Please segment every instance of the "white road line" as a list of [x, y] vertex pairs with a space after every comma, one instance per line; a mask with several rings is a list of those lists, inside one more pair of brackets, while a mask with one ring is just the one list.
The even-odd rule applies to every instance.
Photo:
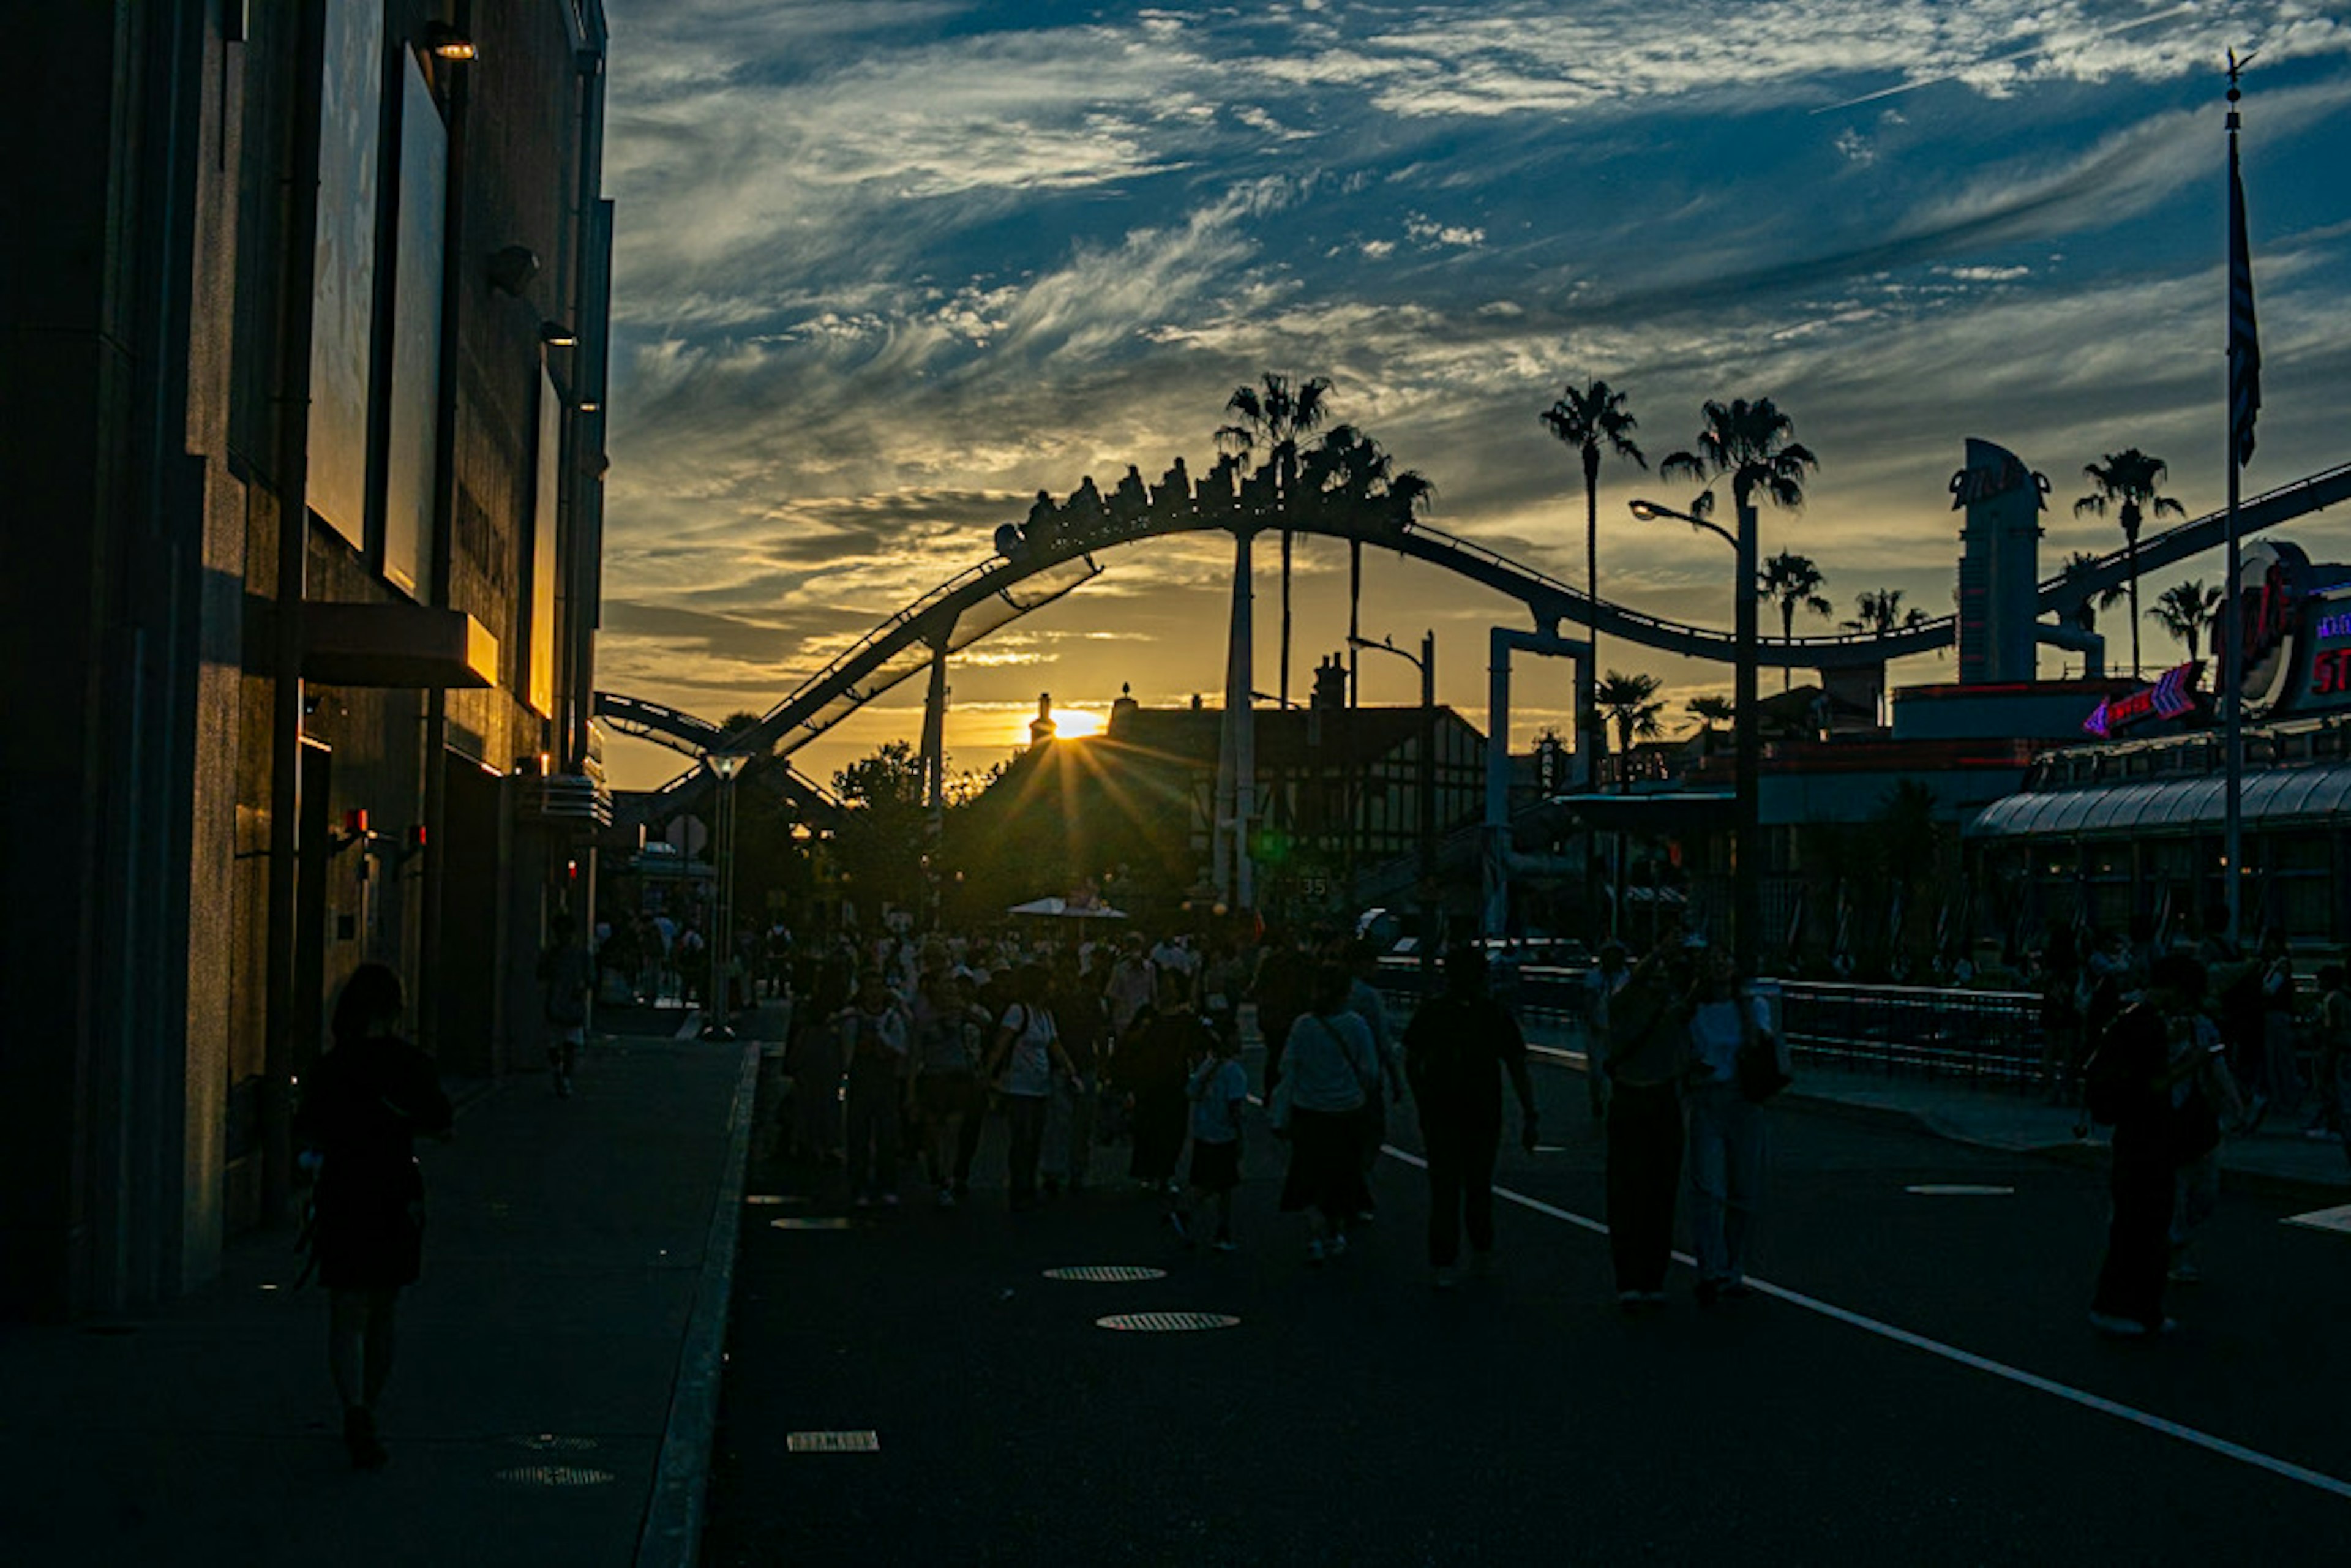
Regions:
[[2339, 1207], [2300, 1214], [2286, 1218], [2282, 1223], [2297, 1227], [2351, 1234], [2351, 1204]]
[[[2271, 1456], [2236, 1443], [1964, 1350], [1767, 1281], [1750, 1278], [1748, 1283], [1761, 1293], [1888, 1340], [2102, 1413], [2351, 1501], [2351, 1482]], [[1595, 1234], [1608, 1234], [1605, 1224], [1499, 1186], [1493, 1188], [1496, 1197]], [[1393, 1145], [1383, 1145], [1383, 1153], [1426, 1170], [1426, 1159]], [[1674, 1260], [1694, 1268], [1695, 1259], [1677, 1251]]]
[[699, 1009], [691, 1009], [673, 1038], [681, 1040], [695, 1038], [702, 1021]]

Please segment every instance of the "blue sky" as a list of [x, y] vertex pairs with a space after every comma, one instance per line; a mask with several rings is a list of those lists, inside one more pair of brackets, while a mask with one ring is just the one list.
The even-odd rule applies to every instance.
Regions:
[[[1581, 476], [1536, 418], [1568, 382], [1596, 374], [1628, 391], [1651, 461], [1690, 442], [1705, 398], [1774, 397], [1822, 460], [1803, 511], [1765, 515], [1762, 545], [1815, 558], [1843, 616], [1861, 590], [1894, 586], [1932, 612], [1949, 606], [1958, 526], [1944, 488], [1970, 434], [2010, 444], [2053, 484], [2043, 563], [2120, 542], [2111, 524], [2071, 516], [2084, 464], [2134, 444], [2168, 459], [2171, 492], [2199, 513], [2223, 497], [2224, 48], [2256, 48], [2244, 110], [2267, 397], [2250, 492], [2346, 460], [2351, 372], [2351, 16], [2296, 0], [2181, 5], [2109, 0], [1833, 0], [1116, 6], [898, 0], [613, 0], [606, 188], [620, 203], [602, 685], [709, 714], [766, 706], [870, 626], [988, 551], [987, 537], [1037, 490], [1207, 460], [1232, 387], [1270, 369], [1333, 381], [1333, 409], [1437, 484], [1436, 525], [1581, 580]], [[1109, 555], [1104, 577], [958, 661], [949, 743], [959, 767], [999, 758], [1044, 690], [1067, 707], [1219, 694], [1229, 542], [1198, 538]], [[1617, 466], [1603, 472], [1602, 592], [1656, 612], [1728, 622], [1728, 562], [1710, 542], [1625, 517], [1627, 496], [1685, 501], [1690, 489]], [[1484, 628], [1520, 612], [1431, 570], [1381, 558], [1367, 573], [1366, 630], [1439, 636], [1440, 695], [1482, 720]], [[1345, 632], [1343, 548], [1301, 543], [1293, 692]], [[802, 758], [820, 774], [919, 724], [913, 682]], [[1614, 643], [1603, 663], [1661, 674], [1676, 699], [1728, 687], [1728, 673]], [[1514, 743], [1565, 717], [1564, 674], [1521, 685]], [[1273, 545], [1259, 547], [1260, 689], [1273, 689]], [[658, 782], [676, 758], [622, 741], [619, 781]], [[1365, 700], [1413, 701], [1409, 668], [1367, 663]], [[2341, 517], [2294, 530], [2315, 556], [2348, 556]], [[1949, 660], [1898, 665], [1896, 680], [1950, 679]]]

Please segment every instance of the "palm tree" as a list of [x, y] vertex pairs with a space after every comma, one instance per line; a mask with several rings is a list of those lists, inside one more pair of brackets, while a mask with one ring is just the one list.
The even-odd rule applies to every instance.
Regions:
[[1701, 754], [1711, 754], [1713, 726], [1719, 723], [1729, 724], [1735, 718], [1735, 706], [1729, 698], [1719, 695], [1710, 694], [1689, 698], [1684, 705], [1685, 711], [1699, 721], [1700, 727], [1697, 737]]
[[[1621, 758], [1629, 755], [1635, 737], [1653, 738], [1662, 734], [1660, 716], [1666, 705], [1656, 697], [1663, 684], [1658, 677], [1645, 673], [1626, 674], [1611, 669], [1594, 689], [1595, 706], [1616, 728]], [[1629, 788], [1629, 772], [1619, 766], [1619, 792], [1625, 792]]]
[[2189, 580], [2168, 589], [2159, 596], [2147, 615], [2173, 636], [2185, 643], [2190, 664], [2199, 659], [2200, 640], [2226, 601], [2223, 589], [2206, 585], [2199, 580]]
[[[2095, 632], [2097, 611], [2112, 608], [2127, 598], [2127, 588], [2117, 583], [2094, 595], [2085, 588], [2077, 592], [2071, 604], [2061, 612], [2061, 619], [2085, 632]], [[2078, 583], [2101, 563], [2102, 558], [2094, 552], [2076, 550], [2070, 555], [2060, 575], [2062, 580], [2069, 583]]]
[[1377, 441], [1348, 423], [1333, 427], [1300, 457], [1298, 475], [1301, 508], [1319, 507], [1378, 515], [1401, 524], [1426, 507], [1434, 493], [1434, 485], [1416, 470], [1396, 470], [1392, 457]]
[[[1319, 375], [1294, 385], [1289, 376], [1270, 371], [1263, 373], [1260, 386], [1239, 385], [1227, 402], [1227, 412], [1236, 416], [1236, 423], [1220, 427], [1217, 434], [1220, 445], [1243, 455], [1256, 455], [1260, 449], [1277, 481], [1277, 504], [1286, 510], [1297, 494], [1301, 439], [1320, 428], [1328, 413], [1326, 401], [1332, 382]], [[1280, 531], [1281, 578], [1279, 695], [1287, 706], [1290, 660], [1292, 532], [1286, 525]]]
[[2158, 493], [2168, 474], [2166, 463], [2134, 447], [2105, 456], [2104, 465], [2086, 465], [2084, 471], [2095, 488], [2074, 504], [2074, 515], [2105, 517], [2113, 506], [2126, 538], [2127, 597], [2130, 607], [2133, 676], [2140, 674], [2139, 619], [2136, 553], [2145, 505], [2156, 517], [2187, 515], [2183, 505]]
[[[1792, 621], [1799, 607], [1823, 617], [1834, 614], [1833, 604], [1818, 591], [1825, 585], [1825, 576], [1810, 558], [1784, 550], [1765, 561], [1759, 578], [1758, 591], [1763, 598], [1776, 602], [1782, 619], [1783, 641], [1792, 640]], [[1792, 666], [1783, 666], [1783, 692], [1792, 688]]]
[[1847, 630], [1884, 636], [1921, 624], [1927, 620], [1924, 611], [1915, 606], [1906, 611], [1901, 608], [1902, 590], [1889, 589], [1863, 591], [1856, 599], [1856, 619], [1843, 623]]
[[[1625, 405], [1627, 392], [1612, 389], [1604, 381], [1594, 378], [1580, 392], [1572, 382], [1564, 386], [1562, 397], [1538, 416], [1561, 443], [1577, 451], [1581, 459], [1587, 506], [1587, 596], [1597, 600], [1596, 538], [1597, 534], [1596, 486], [1604, 448], [1646, 469], [1646, 458], [1630, 437], [1638, 422]], [[1590, 630], [1593, 659], [1596, 662], [1599, 647], [1596, 627]], [[1578, 715], [1579, 727], [1591, 725], [1593, 715]]]

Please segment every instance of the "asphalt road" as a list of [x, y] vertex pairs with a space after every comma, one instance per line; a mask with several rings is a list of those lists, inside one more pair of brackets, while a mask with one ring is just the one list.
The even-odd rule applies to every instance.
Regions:
[[[2351, 1236], [2283, 1226], [2294, 1204], [2227, 1197], [2198, 1245], [2208, 1281], [2173, 1292], [2184, 1332], [2156, 1343], [2101, 1341], [2084, 1320], [2105, 1220], [2098, 1174], [1799, 1111], [1775, 1111], [1761, 1279], [1786, 1291], [1700, 1310], [1677, 1269], [1670, 1307], [1629, 1318], [1615, 1306], [1604, 1236], [1555, 1214], [1601, 1217], [1600, 1156], [1576, 1073], [1540, 1065], [1535, 1075], [1554, 1152], [1506, 1155], [1499, 1270], [1438, 1293], [1424, 1263], [1424, 1178], [1401, 1156], [1382, 1161], [1380, 1218], [1343, 1260], [1309, 1269], [1301, 1218], [1274, 1211], [1282, 1147], [1254, 1127], [1231, 1256], [1180, 1248], [1145, 1197], [1118, 1189], [1006, 1213], [998, 1133], [982, 1147], [983, 1188], [966, 1207], [938, 1212], [916, 1183], [903, 1211], [856, 1211], [847, 1230], [777, 1230], [773, 1218], [851, 1214], [838, 1200], [747, 1206], [705, 1561], [732, 1563], [1693, 1562], [2339, 1563], [2351, 1550]], [[1149, 1334], [1095, 1327], [1104, 1313], [1191, 1310], [1239, 1318], [1223, 1330]], [[1146, 1264], [1166, 1277], [1128, 1283], [1054, 1282], [1042, 1270], [1080, 1264]], [[792, 1452], [791, 1433], [872, 1431], [877, 1452]], [[2010, 1186], [2011, 1194], [1928, 1197], [1904, 1189], [1934, 1183]], [[797, 1197], [788, 1172], [761, 1171], [754, 1191]], [[1417, 1145], [1408, 1115], [1391, 1133], [1405, 1155]], [[1108, 1149], [1096, 1171], [1123, 1170], [1123, 1149]]]

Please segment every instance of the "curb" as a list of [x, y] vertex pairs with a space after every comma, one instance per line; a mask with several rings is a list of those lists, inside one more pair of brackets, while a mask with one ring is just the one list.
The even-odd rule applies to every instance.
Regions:
[[682, 1346], [667, 1422], [656, 1465], [653, 1486], [633, 1561], [638, 1568], [692, 1568], [698, 1557], [737, 1245], [760, 1058], [760, 1044], [746, 1041], [731, 1113], [727, 1148], [705, 1249], [705, 1260]]

